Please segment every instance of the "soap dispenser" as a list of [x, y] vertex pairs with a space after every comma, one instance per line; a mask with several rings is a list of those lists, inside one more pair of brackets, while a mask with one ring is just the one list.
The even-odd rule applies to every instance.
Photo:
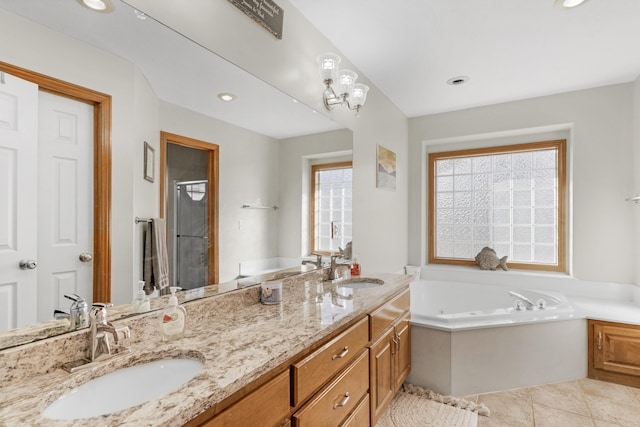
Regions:
[[132, 313], [142, 313], [150, 311], [150, 301], [145, 292], [144, 289], [145, 282], [141, 280], [142, 281], [138, 281], [138, 289], [135, 297], [132, 302]]
[[163, 310], [161, 324], [161, 333], [163, 341], [173, 341], [181, 338], [184, 336], [184, 332], [186, 320], [186, 311], [184, 307], [178, 304], [177, 298], [175, 294], [177, 290], [182, 289], [179, 287], [170, 287], [171, 296], [169, 297], [168, 306]]

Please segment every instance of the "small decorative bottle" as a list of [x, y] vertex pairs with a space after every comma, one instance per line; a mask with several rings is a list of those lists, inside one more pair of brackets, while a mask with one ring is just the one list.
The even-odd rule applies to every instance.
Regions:
[[350, 272], [352, 277], [353, 276], [359, 276], [360, 274], [360, 266], [357, 260], [357, 256], [354, 255], [352, 262]]
[[184, 332], [186, 320], [186, 311], [184, 307], [178, 304], [178, 301], [175, 292], [182, 288], [176, 287], [170, 287], [171, 296], [169, 298], [168, 306], [163, 311], [161, 323], [161, 332], [163, 341], [172, 341], [180, 339], [184, 336]]

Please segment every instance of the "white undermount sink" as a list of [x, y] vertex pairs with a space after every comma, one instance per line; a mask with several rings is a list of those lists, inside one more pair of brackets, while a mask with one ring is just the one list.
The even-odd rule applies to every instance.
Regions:
[[176, 390], [182, 385], [197, 375], [203, 369], [203, 363], [199, 360], [188, 358], [167, 358], [123, 368], [91, 380], [69, 391], [49, 405], [43, 412], [43, 416], [50, 419], [69, 420], [88, 418], [114, 413], [166, 395]]
[[347, 279], [337, 284], [338, 287], [346, 288], [359, 289], [365, 288], [378, 287], [384, 284], [384, 280], [369, 278], [353, 278], [351, 279]]

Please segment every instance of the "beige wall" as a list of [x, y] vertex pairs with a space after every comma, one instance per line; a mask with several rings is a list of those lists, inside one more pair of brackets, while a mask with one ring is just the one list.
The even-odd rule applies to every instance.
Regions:
[[632, 132], [633, 84], [617, 85], [567, 93], [411, 119], [410, 124], [410, 224], [410, 263], [424, 263], [426, 258], [425, 200], [426, 162], [425, 152], [430, 144], [479, 140], [488, 137], [520, 137], [527, 134], [540, 134], [554, 129], [569, 131], [569, 186], [572, 197], [570, 211], [572, 251], [571, 256], [574, 277], [586, 280], [632, 283], [635, 268], [633, 207], [624, 200], [633, 193], [633, 155]]

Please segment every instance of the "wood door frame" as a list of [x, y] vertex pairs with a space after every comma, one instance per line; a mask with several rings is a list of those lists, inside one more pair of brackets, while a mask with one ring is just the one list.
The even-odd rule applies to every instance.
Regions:
[[168, 186], [166, 171], [167, 153], [168, 143], [208, 152], [208, 156], [207, 179], [209, 183], [209, 194], [207, 210], [208, 230], [208, 264], [207, 285], [212, 284], [217, 284], [219, 281], [219, 270], [218, 266], [219, 258], [219, 244], [218, 240], [219, 216], [219, 145], [179, 135], [161, 131], [160, 138], [160, 216], [166, 219], [166, 193]]
[[93, 105], [94, 137], [94, 151], [93, 155], [94, 177], [93, 224], [93, 301], [111, 302], [111, 165], [112, 161], [111, 146], [111, 96], [77, 85], [0, 61], [0, 70], [19, 78], [29, 81], [38, 85], [40, 90], [88, 104]]

